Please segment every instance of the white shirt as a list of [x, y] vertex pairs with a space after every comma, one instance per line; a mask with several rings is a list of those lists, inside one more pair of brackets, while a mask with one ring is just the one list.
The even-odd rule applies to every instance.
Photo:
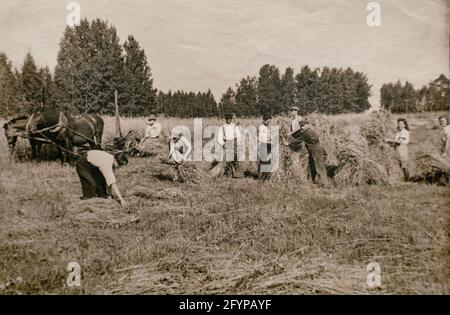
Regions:
[[188, 160], [192, 149], [191, 144], [183, 135], [179, 140], [175, 142], [172, 138], [169, 143], [170, 149], [170, 157], [177, 162], [186, 161]]
[[450, 140], [450, 125], [447, 125], [447, 126], [443, 128], [442, 134], [442, 138], [445, 143], [447, 141]]
[[409, 142], [409, 131], [405, 129], [401, 129], [403, 130], [397, 132], [395, 135], [394, 140], [400, 142], [402, 144], [408, 144]]
[[226, 140], [227, 141], [233, 140], [235, 139], [239, 141], [240, 139], [240, 132], [239, 127], [232, 123], [229, 124], [225, 123], [220, 127], [218, 131], [217, 140], [220, 145], [224, 145]]
[[270, 126], [267, 126], [263, 124], [259, 126], [259, 135], [258, 139], [260, 143], [271, 143], [271, 133]]
[[113, 170], [114, 156], [104, 151], [98, 150], [91, 150], [87, 152], [87, 161], [94, 166], [99, 168], [100, 171], [104, 177], [108, 186], [109, 185], [116, 183], [116, 179]]
[[299, 122], [303, 120], [304, 119], [300, 116], [296, 117], [296, 118], [292, 120], [291, 125], [291, 132], [293, 132], [299, 130], [300, 128]]
[[145, 137], [150, 138], [156, 138], [160, 136], [161, 130], [161, 124], [158, 122], [154, 122], [154, 124], [152, 125], [147, 125], [145, 133]]

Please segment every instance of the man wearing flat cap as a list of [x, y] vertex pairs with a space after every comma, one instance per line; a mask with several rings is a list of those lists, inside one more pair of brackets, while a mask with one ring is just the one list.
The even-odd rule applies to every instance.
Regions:
[[299, 122], [299, 131], [292, 133], [290, 146], [298, 146], [304, 142], [309, 155], [308, 159], [311, 178], [313, 182], [318, 184], [322, 186], [328, 186], [328, 181], [325, 163], [325, 152], [320, 144], [319, 137], [316, 132], [312, 130], [308, 121], [303, 120]]
[[161, 125], [158, 121], [157, 123], [157, 118], [155, 114], [151, 114], [148, 118], [146, 123], [146, 127], [145, 136], [143, 140], [144, 141], [148, 139], [154, 139], [159, 138], [161, 131]]
[[291, 135], [298, 131], [300, 128], [299, 124], [303, 119], [303, 118], [299, 113], [300, 109], [296, 106], [292, 106], [289, 113], [292, 120], [291, 123]]
[[227, 111], [224, 115], [225, 119], [225, 123], [219, 128], [217, 136], [217, 140], [220, 145], [222, 145], [225, 151], [226, 164], [225, 167], [225, 175], [228, 177], [239, 177], [237, 173], [239, 166], [237, 155], [237, 145], [241, 137], [239, 128], [233, 121], [233, 113]]
[[[159, 140], [161, 132], [161, 125], [157, 120], [156, 114], [152, 114], [147, 118], [146, 125], [145, 133], [144, 137], [139, 145], [141, 150], [146, 151], [152, 152], [153, 151], [159, 146], [160, 146]], [[147, 148], [145, 145], [146, 141], [148, 146]]]

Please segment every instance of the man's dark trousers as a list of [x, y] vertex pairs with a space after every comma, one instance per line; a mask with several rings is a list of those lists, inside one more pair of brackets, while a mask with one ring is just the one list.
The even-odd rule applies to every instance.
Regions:
[[106, 181], [99, 169], [87, 161], [86, 157], [82, 155], [77, 160], [76, 165], [76, 169], [79, 176], [82, 188], [83, 198], [87, 198], [85, 199], [96, 197], [107, 198], [107, 186]]
[[325, 153], [322, 147], [318, 143], [316, 144], [307, 146], [309, 153], [309, 166], [310, 170], [311, 178], [316, 183], [317, 175], [319, 176], [319, 181], [322, 185], [327, 183], [327, 175], [325, 163]]

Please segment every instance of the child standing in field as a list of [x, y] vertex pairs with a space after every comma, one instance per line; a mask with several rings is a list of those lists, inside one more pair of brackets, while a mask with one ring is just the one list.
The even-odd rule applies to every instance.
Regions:
[[442, 143], [441, 154], [442, 158], [447, 158], [450, 154], [450, 128], [449, 121], [448, 117], [444, 116], [440, 116], [442, 117], [439, 117], [439, 122], [442, 128], [441, 135]]
[[399, 157], [400, 164], [404, 174], [405, 181], [409, 181], [408, 160], [409, 162], [408, 146], [410, 138], [409, 131], [409, 127], [407, 122], [405, 118], [401, 118], [397, 120], [397, 131], [395, 134], [394, 139], [387, 139], [386, 141], [395, 147]]

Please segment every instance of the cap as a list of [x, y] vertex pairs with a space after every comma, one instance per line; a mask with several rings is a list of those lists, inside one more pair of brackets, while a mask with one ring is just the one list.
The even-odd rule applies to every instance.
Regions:
[[117, 162], [118, 165], [120, 166], [127, 165], [128, 163], [128, 159], [127, 155], [123, 151], [119, 151], [114, 154], [114, 157]]
[[300, 111], [299, 107], [295, 106], [293, 106], [289, 108], [291, 109], [289, 110], [294, 111]]
[[299, 126], [309, 125], [309, 122], [306, 120], [302, 120], [299, 122]]
[[270, 113], [266, 113], [264, 114], [263, 115], [263, 120], [267, 120], [272, 118], [272, 115]]
[[154, 114], [150, 114], [147, 121], [156, 120], [156, 115]]

